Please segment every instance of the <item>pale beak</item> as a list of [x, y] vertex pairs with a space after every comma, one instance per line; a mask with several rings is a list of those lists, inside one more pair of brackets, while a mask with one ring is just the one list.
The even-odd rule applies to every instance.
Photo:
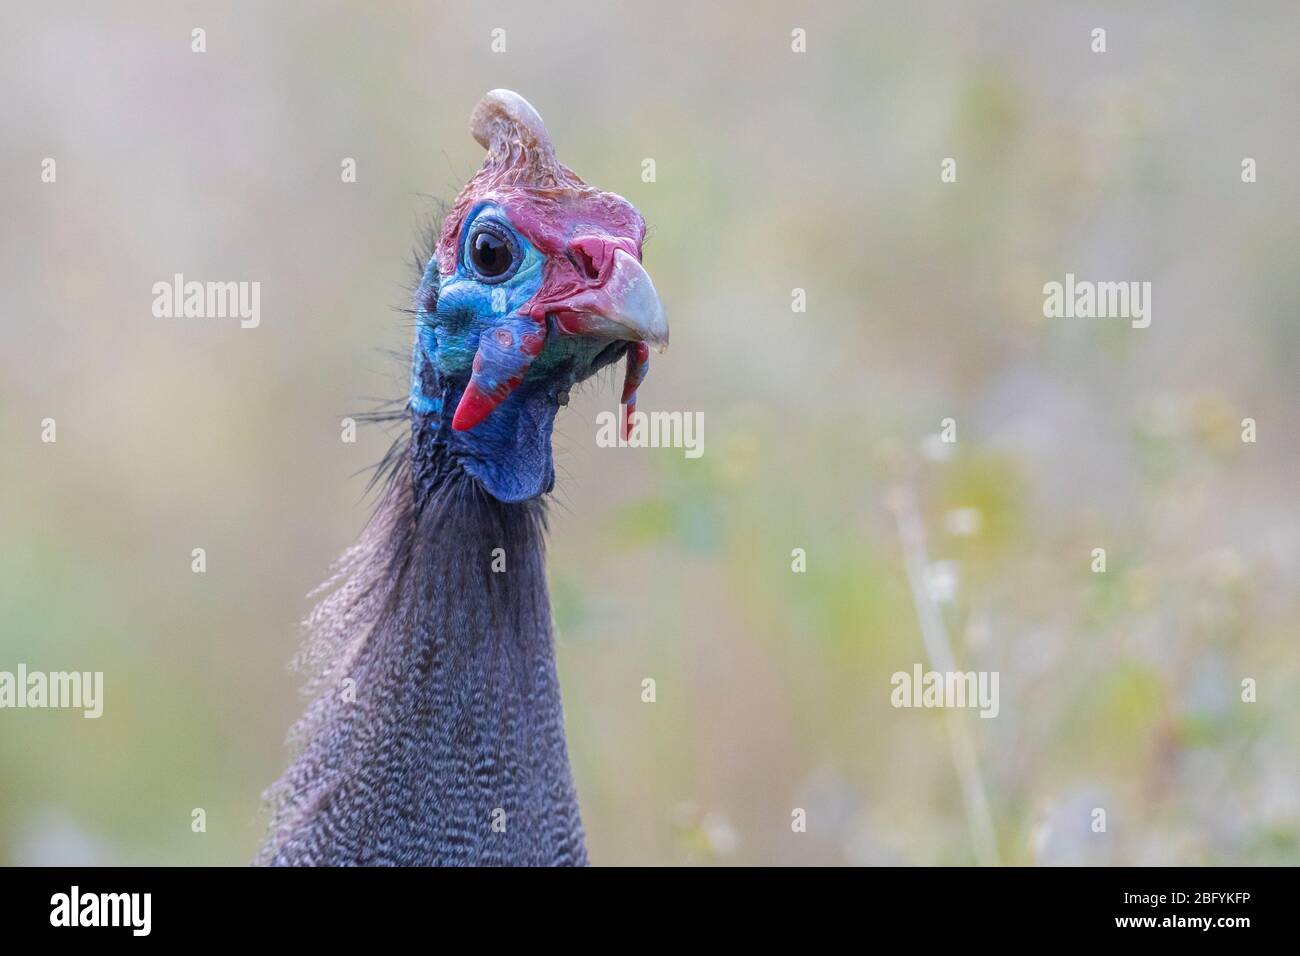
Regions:
[[567, 335], [578, 335], [602, 339], [645, 342], [661, 353], [667, 348], [669, 337], [667, 321], [653, 283], [639, 261], [619, 247], [612, 252], [612, 262], [605, 280], [597, 286], [584, 289], [547, 308], [554, 315], [558, 331]]

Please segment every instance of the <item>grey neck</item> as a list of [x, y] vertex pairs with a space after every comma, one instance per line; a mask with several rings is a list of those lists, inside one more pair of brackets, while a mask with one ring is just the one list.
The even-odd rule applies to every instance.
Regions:
[[544, 569], [544, 510], [539, 501], [503, 505], [458, 469], [425, 459], [413, 484], [410, 458], [402, 459], [363, 538], [342, 560], [333, 591], [312, 614], [303, 664], [318, 671], [311, 705], [293, 732], [299, 754], [269, 795], [273, 810], [271, 830], [257, 862], [286, 865], [579, 865], [588, 862], [568, 760]]

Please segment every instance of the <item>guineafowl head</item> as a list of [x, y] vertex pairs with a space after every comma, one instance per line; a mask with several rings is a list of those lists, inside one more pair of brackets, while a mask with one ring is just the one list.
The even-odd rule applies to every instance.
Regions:
[[652, 348], [665, 349], [669, 331], [655, 288], [640, 262], [646, 225], [637, 210], [622, 197], [590, 187], [558, 160], [540, 116], [523, 97], [503, 89], [488, 93], [471, 114], [471, 132], [487, 152], [484, 164], [452, 204], [416, 294], [417, 338], [414, 350], [410, 404], [417, 431], [423, 429], [438, 452], [454, 461], [492, 496], [507, 503], [528, 500], [550, 491], [555, 481], [550, 436], [557, 409], [567, 403], [571, 387], [621, 358], [627, 361], [622, 394], [625, 430]]

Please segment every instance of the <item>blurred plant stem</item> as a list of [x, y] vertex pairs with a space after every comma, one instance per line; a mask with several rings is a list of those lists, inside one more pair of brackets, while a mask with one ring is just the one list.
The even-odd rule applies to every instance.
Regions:
[[[916, 496], [911, 488], [899, 485], [890, 493], [889, 504], [894, 514], [903, 551], [907, 576], [923, 640], [931, 669], [941, 672], [956, 672], [950, 641], [939, 610], [927, 586], [927, 571], [929, 564], [926, 548], [925, 530], [916, 506]], [[968, 728], [962, 714], [957, 709], [947, 708], [944, 715], [954, 764], [959, 780], [975, 858], [980, 866], [997, 866], [999, 862], [995, 835], [988, 800]]]

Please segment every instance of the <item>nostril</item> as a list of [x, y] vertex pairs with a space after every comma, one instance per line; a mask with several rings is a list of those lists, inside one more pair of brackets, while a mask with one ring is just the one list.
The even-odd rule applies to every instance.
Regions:
[[597, 262], [589, 253], [582, 249], [577, 250], [578, 265], [586, 278], [593, 281], [599, 278], [599, 268]]
[[571, 258], [578, 270], [588, 282], [597, 282], [601, 280], [607, 256], [607, 245], [605, 241], [594, 237], [585, 237], [572, 242], [570, 248]]

